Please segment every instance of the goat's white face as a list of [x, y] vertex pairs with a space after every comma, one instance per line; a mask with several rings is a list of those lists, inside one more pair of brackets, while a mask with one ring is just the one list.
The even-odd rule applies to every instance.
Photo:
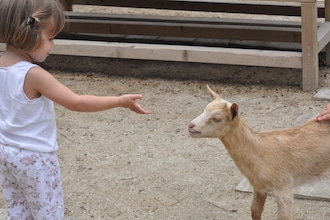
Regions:
[[238, 113], [238, 108], [237, 104], [233, 104], [223, 99], [217, 94], [208, 87], [209, 91], [214, 100], [208, 104], [201, 115], [200, 115], [190, 122], [189, 127], [189, 132], [191, 137], [200, 138], [204, 137], [207, 138], [222, 138], [231, 128], [235, 120], [234, 120]]

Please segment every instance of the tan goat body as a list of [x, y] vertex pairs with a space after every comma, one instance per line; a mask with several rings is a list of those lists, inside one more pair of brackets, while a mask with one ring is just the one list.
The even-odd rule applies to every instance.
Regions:
[[249, 127], [243, 118], [239, 114], [237, 103], [231, 103], [223, 99], [207, 86], [208, 89], [213, 99], [206, 107], [201, 115], [190, 122], [189, 127], [189, 132], [191, 137], [200, 138], [219, 138], [224, 145], [237, 166], [240, 170], [248, 179], [254, 190], [254, 196], [251, 208], [252, 220], [260, 220], [266, 198], [268, 193], [273, 193], [276, 201], [278, 210], [277, 215], [277, 220], [289, 220], [293, 219], [293, 191], [294, 187], [320, 178], [330, 167], [330, 121], [318, 122], [312, 119], [300, 126], [288, 129], [274, 130], [258, 132]]

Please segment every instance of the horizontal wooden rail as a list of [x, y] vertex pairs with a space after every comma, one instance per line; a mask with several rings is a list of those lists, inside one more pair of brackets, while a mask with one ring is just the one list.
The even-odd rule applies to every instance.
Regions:
[[[51, 53], [57, 55], [87, 56], [113, 58], [140, 59], [166, 61], [189, 62], [209, 63], [218, 64], [247, 65], [290, 68], [302, 68], [302, 52], [268, 50], [262, 50], [230, 48], [196, 46], [167, 45], [161, 44], [126, 43], [109, 42], [74, 40], [55, 39], [55, 45]], [[5, 44], [0, 43], [0, 51], [5, 51]]]
[[[63, 38], [58, 43], [55, 53], [73, 53], [84, 56], [101, 56], [119, 58], [168, 60], [175, 61], [217, 63], [226, 64], [296, 68], [302, 68], [302, 90], [311, 90], [318, 87], [319, 77], [318, 53], [324, 49], [329, 55], [330, 29], [330, 0], [319, 2], [315, 0], [226, 0], [66, 0], [68, 10], [73, 4], [84, 5], [95, 5], [152, 9], [181, 10], [187, 11], [239, 13], [242, 19], [232, 18], [225, 19], [221, 18], [199, 18], [184, 16], [179, 17], [163, 16], [144, 15], [132, 14], [119, 15], [111, 14], [68, 12], [69, 24], [66, 35], [77, 37], [81, 41], [73, 41], [72, 46]], [[252, 42], [252, 47], [233, 47], [214, 44], [203, 44], [204, 42], [221, 40]], [[296, 45], [288, 49], [280, 48], [276, 50], [259, 46], [254, 43], [280, 43]], [[273, 15], [297, 17], [293, 23], [287, 19], [278, 22]], [[108, 39], [108, 42], [87, 41], [94, 33], [95, 39]], [[166, 38], [180, 39], [176, 42], [167, 42]], [[263, 20], [250, 18], [254, 15], [266, 15], [260, 16]], [[186, 43], [190, 40], [194, 42], [198, 41], [200, 45]], [[328, 55], [326, 60], [330, 65], [330, 59]]]
[[157, 16], [131, 15], [125, 15], [90, 13], [83, 13], [67, 12], [70, 22], [66, 32], [85, 33], [111, 34], [130, 35], [140, 35], [164, 37], [186, 37], [197, 38], [220, 39], [246, 40], [265, 41], [292, 42], [301, 42], [301, 31], [300, 22], [278, 22], [274, 21], [270, 22], [244, 19], [214, 19], [192, 18]]
[[244, 65], [267, 66], [291, 68], [301, 68], [302, 66], [301, 52], [283, 51], [273, 51], [241, 49], [192, 46], [164, 45], [162, 44], [137, 44], [123, 43], [105, 42], [85, 41], [63, 40], [56, 40], [52, 54], [62, 54], [80, 56], [92, 56], [114, 58], [139, 59], [170, 61], [189, 62], [212, 63], [223, 64]]
[[[263, 14], [274, 15], [297, 16], [301, 16], [300, 4], [296, 3], [307, 2], [315, 2], [315, 0], [300, 0], [272, 1], [234, 1], [223, 0], [213, 1], [194, 1], [190, 0], [188, 1], [180, 0], [182, 1], [172, 0], [71, 0], [72, 4], [89, 5], [113, 6], [118, 7], [148, 8], [160, 9], [177, 10], [197, 11], [216, 12], [238, 13], [249, 14]], [[324, 17], [324, 7], [320, 7], [318, 12], [320, 17]], [[291, 2], [291, 4], [283, 4], [283, 2]]]
[[323, 25], [322, 23], [318, 29], [318, 44], [319, 52], [326, 47], [326, 46], [330, 41], [330, 22], [324, 22]]

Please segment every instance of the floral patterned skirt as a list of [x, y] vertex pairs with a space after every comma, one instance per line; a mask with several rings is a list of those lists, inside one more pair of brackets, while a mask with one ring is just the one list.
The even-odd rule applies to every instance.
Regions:
[[8, 219], [13, 220], [62, 220], [64, 217], [64, 198], [61, 178], [59, 161], [55, 152], [49, 153], [34, 152], [19, 148], [4, 145], [0, 143], [0, 180], [8, 214]]

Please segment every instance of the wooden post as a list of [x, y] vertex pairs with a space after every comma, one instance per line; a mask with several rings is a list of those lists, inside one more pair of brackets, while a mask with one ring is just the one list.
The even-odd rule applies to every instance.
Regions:
[[319, 74], [318, 51], [318, 43], [317, 30], [318, 26], [317, 21], [317, 1], [310, 3], [302, 3], [301, 7], [302, 29], [302, 64], [303, 62], [302, 69], [302, 91], [309, 91], [318, 88], [319, 82]]

